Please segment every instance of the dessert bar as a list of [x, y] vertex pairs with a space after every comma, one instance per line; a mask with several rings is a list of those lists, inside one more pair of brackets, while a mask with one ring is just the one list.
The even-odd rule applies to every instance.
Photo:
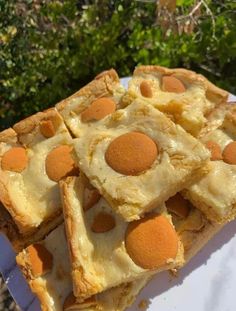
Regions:
[[217, 87], [201, 75], [189, 70], [177, 68], [178, 69], [171, 69], [159, 66], [140, 66], [135, 69], [132, 78], [129, 83], [128, 91], [123, 101], [124, 105], [128, 105], [136, 98], [141, 98], [151, 105], [167, 114], [175, 123], [179, 124], [188, 132], [196, 136], [207, 123], [207, 115], [220, 104], [228, 100], [228, 92]]
[[69, 255], [66, 242], [64, 226], [63, 223], [53, 231], [43, 240], [35, 244], [29, 246], [16, 256], [16, 260], [22, 271], [32, 290], [37, 296], [41, 305], [42, 311], [70, 311], [74, 310], [95, 311], [123, 311], [132, 303], [138, 293], [145, 285], [148, 281], [148, 277], [136, 281], [124, 284], [95, 296], [93, 296], [82, 302], [77, 302], [73, 294], [70, 268]]
[[78, 169], [76, 166], [71, 154], [73, 148], [72, 139], [60, 116], [55, 109], [50, 109], [46, 111], [38, 113], [16, 124], [11, 128], [0, 133], [0, 200], [11, 215], [21, 234], [25, 236], [32, 234], [41, 228], [47, 233], [47, 226], [55, 226], [62, 221], [62, 213], [58, 181], [65, 176], [78, 174]]
[[90, 130], [82, 137], [74, 140], [75, 151], [78, 157], [78, 166], [88, 177], [92, 185], [96, 187], [113, 208], [117, 212], [127, 221], [138, 219], [142, 214], [163, 203], [170, 197], [195, 181], [208, 170], [207, 165], [210, 155], [206, 147], [191, 135], [183, 130], [180, 126], [175, 124], [161, 112], [137, 98], [133, 103], [124, 109], [119, 109], [102, 121], [103, 125]]
[[62, 116], [65, 122], [75, 137], [81, 137], [92, 128], [98, 126], [105, 117], [111, 114], [120, 107], [120, 101], [125, 92], [125, 90], [120, 83], [119, 78], [115, 70], [111, 69], [100, 74], [91, 82], [74, 94], [57, 104], [56, 107], [59, 112]]
[[236, 194], [235, 190], [236, 178], [236, 121], [235, 109], [232, 105], [232, 109], [226, 113], [224, 120], [221, 126], [211, 131], [208, 131], [205, 135], [201, 137], [201, 141], [211, 150], [211, 163], [210, 161], [211, 168], [210, 172], [201, 179], [186, 190], [183, 191], [183, 195], [187, 198], [197, 207], [204, 212], [211, 221], [222, 223], [229, 221], [235, 218], [236, 214]]
[[70, 177], [60, 182], [61, 189], [66, 230], [69, 247], [75, 296], [79, 299], [85, 299], [95, 294], [115, 286], [132, 281], [144, 276], [149, 276], [160, 271], [180, 267], [183, 263], [183, 251], [182, 246], [171, 222], [171, 217], [167, 214], [165, 209], [160, 208], [155, 210], [151, 213], [144, 216], [141, 220], [137, 220], [130, 223], [125, 222], [119, 215], [114, 212], [104, 198], [98, 195], [97, 191], [90, 184], [86, 177], [81, 174], [78, 178], [74, 177]]

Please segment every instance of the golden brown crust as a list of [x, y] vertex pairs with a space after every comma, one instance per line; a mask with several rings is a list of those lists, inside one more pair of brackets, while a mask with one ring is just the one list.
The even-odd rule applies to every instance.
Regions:
[[72, 243], [70, 238], [68, 237], [72, 237], [74, 228], [73, 227], [73, 220], [71, 216], [69, 199], [68, 198], [68, 191], [67, 186], [72, 180], [74, 183], [74, 177], [67, 177], [66, 179], [59, 182], [60, 190], [61, 190], [61, 194], [63, 205], [63, 212], [66, 225], [65, 227], [68, 239], [68, 243], [69, 247], [70, 255], [72, 259], [72, 261], [75, 257], [76, 256], [75, 253], [76, 252], [74, 243]]
[[235, 219], [236, 215], [236, 203], [232, 204], [230, 209], [229, 209], [227, 214], [223, 217], [224, 216], [218, 216], [220, 215], [215, 212], [215, 209], [203, 202], [198, 200], [196, 197], [194, 197], [192, 193], [190, 194], [191, 193], [187, 190], [184, 190], [180, 193], [187, 199], [196, 207], [202, 211], [211, 222], [217, 224], [221, 225], [231, 221]]
[[27, 250], [23, 249], [16, 257], [16, 261], [29, 285], [33, 293], [35, 293], [39, 300], [41, 305], [42, 311], [51, 311], [55, 309], [51, 307], [51, 298], [48, 292], [47, 283], [48, 282], [42, 282], [41, 283], [40, 278], [34, 278], [32, 271], [32, 265], [27, 254]]
[[[41, 112], [39, 112], [20, 121], [13, 126], [13, 128], [18, 135], [26, 134], [30, 132], [43, 120], [47, 120], [51, 118], [55, 118], [57, 114], [55, 108], [51, 108]], [[59, 118], [60, 118], [59, 114], [58, 117]]]
[[204, 137], [205, 136], [210, 132], [220, 127], [222, 124], [225, 118], [225, 116], [227, 113], [227, 112], [231, 111], [233, 105], [232, 105], [229, 103], [224, 103], [220, 104], [208, 114], [206, 116], [207, 121], [207, 125], [201, 130], [198, 136], [198, 138]]
[[26, 253], [26, 250], [21, 251], [16, 257], [16, 262], [17, 264], [20, 268], [23, 273], [24, 276], [28, 282], [33, 279], [33, 276], [31, 270], [31, 264], [28, 257]]
[[65, 224], [68, 246], [72, 264], [72, 271], [73, 287], [75, 296], [80, 300], [85, 299], [101, 291], [97, 284], [93, 283], [92, 281], [87, 278], [86, 273], [83, 266], [78, 266], [78, 263], [75, 267], [73, 264], [76, 260], [77, 256], [77, 244], [75, 239], [77, 229], [76, 228], [76, 224], [74, 221], [74, 217], [75, 217], [73, 209], [69, 201], [69, 188], [71, 183], [74, 187], [76, 181], [76, 177], [68, 177], [59, 183], [60, 187], [63, 205], [63, 211], [65, 220]]
[[62, 211], [60, 210], [55, 213], [38, 227], [36, 229], [31, 235], [27, 236], [24, 237], [25, 241], [25, 245], [28, 246], [28, 245], [36, 242], [41, 240], [53, 230], [63, 222], [63, 218]]
[[[7, 181], [7, 177], [2, 172], [1, 165], [0, 168], [0, 201], [7, 209], [11, 209], [12, 207], [12, 203], [8, 194], [8, 192], [6, 187]], [[0, 133], [0, 143], [12, 144], [15, 146], [17, 142], [17, 135], [15, 131], [11, 128], [5, 130]]]
[[[83, 181], [83, 177], [82, 173], [79, 178], [68, 177], [68, 178], [60, 182], [61, 191], [67, 236], [67, 241], [68, 243], [72, 266], [72, 276], [75, 296], [79, 299], [86, 299], [88, 296], [99, 293], [114, 284], [114, 286], [119, 284], [119, 280], [115, 279], [104, 284], [103, 277], [100, 282], [98, 278], [99, 276], [92, 267], [96, 266], [91, 263], [93, 255], [86, 255], [85, 241], [83, 246], [80, 245], [80, 241], [83, 241], [84, 236], [81, 234], [81, 230], [84, 226], [83, 220], [81, 218], [80, 209], [82, 212], [82, 207], [80, 208], [77, 204], [75, 205], [71, 203], [77, 190], [79, 198], [83, 198], [83, 188], [87, 185]], [[145, 270], [139, 267], [140, 277], [144, 275], [148, 276], [152, 274], [168, 268], [174, 267], [178, 268], [183, 265], [183, 248], [181, 242], [178, 242], [178, 252], [175, 259], [168, 259], [165, 266], [157, 269], [155, 271], [151, 270]], [[124, 276], [124, 280], [130, 281], [138, 277], [138, 275], [133, 274], [129, 276]], [[81, 206], [84, 202], [80, 202]], [[106, 274], [104, 274], [104, 278], [106, 278]]]
[[220, 88], [215, 85], [203, 76], [201, 75], [203, 77], [206, 87], [207, 87], [206, 96], [208, 99], [219, 104], [226, 102], [228, 98], [229, 94], [228, 92], [223, 89]]
[[29, 260], [31, 267], [31, 273], [34, 277], [35, 278], [40, 277], [46, 274], [52, 270], [53, 264], [53, 256], [51, 252], [43, 245], [40, 243], [35, 243], [33, 244], [32, 244], [26, 248], [27, 258]]
[[18, 227], [20, 230], [22, 234], [22, 239], [24, 235], [26, 240], [31, 239], [33, 234], [37, 232], [38, 231], [43, 233], [38, 235], [41, 237], [47, 233], [47, 225], [51, 225], [48, 223], [52, 221], [52, 225], [54, 219], [57, 224], [57, 219], [58, 217], [62, 218], [62, 212], [61, 210], [57, 211], [47, 219], [46, 218], [43, 224], [37, 227], [33, 227], [28, 223], [31, 223], [31, 215], [27, 214], [23, 211], [19, 211], [10, 197], [7, 188], [8, 178], [6, 175], [2, 174], [0, 169], [0, 200], [10, 214], [15, 223]]
[[9, 128], [1, 132], [0, 133], [0, 142], [7, 143], [16, 143], [17, 141], [17, 133], [11, 128]]
[[[32, 263], [31, 263], [26, 249], [17, 255], [16, 261], [22, 271], [24, 276], [29, 284], [31, 289], [37, 296], [40, 302], [42, 310], [52, 311], [67, 310], [82, 310], [93, 311], [97, 310], [109, 311], [114, 310], [119, 311], [123, 311], [127, 306], [131, 304], [138, 293], [145, 285], [148, 281], [150, 277], [148, 276], [144, 277], [133, 282], [121, 284], [121, 285], [111, 289], [96, 296], [91, 297], [85, 301], [78, 301], [75, 297], [70, 294], [73, 286], [70, 286], [70, 274], [68, 270], [65, 276], [66, 278], [66, 285], [58, 291], [56, 286], [57, 278], [52, 277], [52, 272], [48, 274], [48, 277], [38, 277], [34, 278], [32, 272]], [[54, 262], [56, 268], [60, 262], [60, 258], [55, 255]], [[67, 300], [69, 292], [72, 299]], [[63, 251], [65, 246], [64, 241], [62, 244]], [[41, 241], [42, 245], [45, 245], [44, 241]], [[52, 247], [55, 246], [51, 244]], [[65, 304], [66, 299], [67, 303]]]
[[230, 107], [226, 113], [225, 116], [224, 120], [221, 127], [222, 129], [227, 131], [230, 135], [236, 136], [236, 104], [229, 104]]
[[100, 292], [101, 292], [101, 288], [96, 284], [92, 283], [91, 281], [86, 278], [85, 271], [82, 267], [78, 267], [80, 268], [76, 268], [72, 271], [73, 287], [73, 291], [76, 297], [78, 302], [82, 302], [83, 301], [89, 297]]
[[5, 207], [11, 215], [18, 227], [19, 228], [26, 233], [26, 235], [31, 232], [32, 228], [28, 224], [28, 222], [32, 220], [31, 219], [30, 215], [27, 215], [23, 212], [18, 211], [18, 210], [15, 205], [12, 201], [9, 195], [7, 188], [8, 179], [6, 175], [0, 174], [0, 200], [1, 202]]
[[48, 290], [45, 284], [40, 283], [36, 280], [31, 280], [29, 283], [30, 286], [32, 291], [35, 293], [38, 298], [39, 299], [42, 311], [51, 311], [52, 309], [50, 306], [50, 297], [48, 297], [47, 292], [48, 294]]
[[206, 90], [206, 97], [210, 100], [211, 100], [217, 104], [227, 101], [228, 96], [228, 92], [216, 86], [212, 83], [206, 78], [202, 75], [198, 74], [193, 71], [181, 68], [177, 68], [171, 69], [165, 67], [157, 66], [138, 66], [134, 71], [134, 76], [137, 75], [145, 73], [149, 74], [150, 73], [160, 76], [165, 75], [172, 75], [186, 83], [199, 83], [203, 84]]
[[[48, 140], [40, 132], [40, 125], [42, 121], [50, 120], [51, 121], [56, 132], [58, 128], [59, 134], [68, 135], [68, 139], [71, 139], [66, 129], [62, 118], [54, 107], [43, 112], [40, 112], [15, 124], [14, 129], [10, 128], [0, 133], [0, 139], [1, 155], [3, 156], [10, 147], [18, 147], [27, 146], [27, 153], [29, 154], [34, 145], [41, 142], [41, 140]], [[8, 170], [3, 170], [0, 164], [0, 200], [11, 215], [14, 221], [17, 225], [21, 233], [21, 238], [25, 237], [26, 240], [33, 240], [32, 234], [41, 237], [47, 233], [47, 228], [51, 229], [54, 225], [58, 223], [58, 218], [62, 217], [62, 211], [57, 211], [41, 220], [43, 222], [35, 222], [34, 213], [26, 213], [24, 209], [18, 207], [18, 203], [10, 191], [10, 181], [14, 185], [14, 181]], [[45, 229], [41, 224], [45, 224]], [[37, 233], [39, 230], [39, 236]], [[52, 225], [49, 223], [52, 222]]]
[[191, 208], [189, 215], [184, 219], [177, 216], [173, 216], [173, 221], [177, 232], [183, 244], [184, 248], [184, 252], [185, 264], [192, 258], [197, 254], [197, 252], [201, 250], [204, 246], [223, 226], [223, 225], [216, 224], [209, 221], [202, 212], [188, 202]]
[[225, 121], [226, 120], [230, 122], [235, 126], [236, 126], [236, 105], [232, 107], [227, 113], [225, 117]]
[[106, 70], [102, 72], [97, 75], [96, 74], [95, 80], [103, 79], [105, 77], [109, 76], [110, 79], [115, 81], [116, 79], [117, 83], [119, 81], [119, 77], [116, 71], [117, 70], [115, 70], [112, 68], [108, 70]]
[[[27, 222], [28, 216], [26, 215], [21, 214], [23, 213], [18, 213], [9, 195], [8, 190], [8, 184], [9, 180], [8, 175], [2, 169], [0, 164], [0, 200], [1, 202], [5, 207], [11, 215], [15, 222], [15, 223], [20, 225], [22, 221], [24, 226], [25, 219]], [[17, 133], [12, 129], [10, 128], [0, 133], [0, 144], [8, 144], [14, 146], [19, 146], [17, 143]], [[25, 226], [27, 232], [27, 225], [26, 227]], [[0, 161], [1, 159], [3, 157], [0, 157]]]
[[18, 137], [19, 142], [20, 142], [24, 145], [29, 145], [32, 141], [35, 135], [39, 133], [40, 131], [40, 125], [41, 121], [51, 120], [54, 126], [55, 130], [58, 128], [61, 123], [63, 123], [63, 120], [54, 107], [41, 112], [39, 112], [15, 124], [13, 127]]
[[6, 185], [7, 183], [7, 177], [1, 174], [0, 175], [0, 200], [1, 202], [5, 207], [8, 211], [14, 210], [14, 208], [8, 193]]
[[[39, 300], [43, 311], [62, 310], [81, 310], [94, 311], [99, 310], [108, 311], [112, 310], [121, 311], [125, 310], [128, 306], [132, 304], [135, 298], [139, 292], [146, 284], [149, 280], [151, 278], [147, 276], [133, 282], [121, 284], [121, 285], [101, 293], [101, 295], [93, 296], [88, 299], [84, 301], [80, 301], [72, 296], [72, 299], [70, 299], [69, 304], [63, 306], [55, 303], [54, 296], [50, 294], [50, 290], [53, 286], [55, 284], [49, 281], [45, 283], [45, 279], [37, 278], [33, 280], [30, 271], [31, 267], [29, 262], [28, 262], [25, 250], [24, 250], [16, 257], [17, 263], [21, 269], [32, 291], [35, 293]], [[64, 293], [66, 296], [67, 292]]]
[[123, 311], [127, 309], [127, 307], [131, 305], [134, 301], [136, 297], [144, 286], [146, 285], [151, 278], [147, 276], [132, 282], [126, 283], [124, 283], [117, 287], [112, 288], [103, 293], [102, 292], [100, 297], [98, 294], [97, 301], [98, 305], [97, 308], [90, 308], [83, 310], [90, 311], [100, 310], [107, 311]]
[[73, 293], [72, 291], [67, 297], [64, 302], [63, 307], [63, 311], [70, 311], [87, 310], [87, 309], [91, 310], [95, 309], [96, 310], [98, 306], [98, 302], [97, 301], [96, 296], [92, 296], [89, 298], [80, 303], [79, 304], [76, 300], [76, 298]]
[[[36, 279], [34, 280], [29, 280], [28, 283], [29, 284], [32, 291], [38, 298], [40, 302], [40, 304], [42, 311], [52, 311], [52, 307], [50, 306], [50, 302], [51, 298], [48, 294], [48, 289], [45, 283], [40, 282]], [[22, 267], [21, 268], [22, 270]]]
[[[204, 163], [201, 168], [200, 168], [193, 170], [191, 174], [192, 178], [191, 180], [187, 179], [183, 179], [181, 185], [181, 189], [186, 189], [199, 180], [210, 171], [211, 167], [210, 169], [209, 163]], [[125, 204], [127, 210], [129, 209], [132, 213], [132, 215], [129, 211], [126, 213], [126, 217], [130, 219], [130, 222], [138, 218], [133, 216], [137, 214], [137, 210], [135, 204], [132, 205], [133, 209], [131, 209], [131, 205]], [[120, 202], [116, 201], [105, 192], [102, 194], [107, 201], [114, 206], [115, 206], [119, 204], [116, 204]], [[151, 212], [153, 210], [153, 206], [151, 204], [145, 211], [145, 213]], [[169, 195], [171, 196], [175, 195], [179, 190], [173, 188], [173, 192]], [[119, 209], [118, 207], [117, 212], [117, 213], [121, 214]]]
[[107, 96], [112, 93], [113, 89], [113, 84], [119, 82], [119, 77], [115, 70], [114, 69], [110, 69], [101, 73], [93, 80], [78, 91], [67, 98], [63, 100], [56, 105], [57, 110], [60, 112], [69, 104], [71, 100], [75, 98], [84, 96], [84, 97], [93, 99]]

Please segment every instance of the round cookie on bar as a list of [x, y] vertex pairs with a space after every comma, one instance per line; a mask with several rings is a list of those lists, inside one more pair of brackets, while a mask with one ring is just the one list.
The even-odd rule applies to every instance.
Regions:
[[29, 265], [31, 266], [31, 271], [33, 278], [39, 277], [51, 271], [53, 264], [53, 256], [42, 244], [36, 243], [38, 244], [33, 244], [27, 247], [26, 251], [27, 253]]
[[[56, 105], [56, 109], [50, 109], [19, 122], [13, 128], [0, 133], [0, 191], [0, 199], [11, 214], [24, 238], [35, 236], [34, 243], [22, 250], [17, 257], [17, 261], [32, 289], [39, 298], [42, 308], [57, 311], [83, 310], [122, 311], [126, 308], [153, 274], [168, 269], [178, 269], [198, 251], [222, 226], [213, 222], [223, 223], [236, 217], [234, 196], [236, 153], [236, 125], [234, 112], [222, 113], [222, 126], [213, 122], [206, 128], [208, 117], [223, 104], [229, 94], [211, 84], [206, 78], [188, 70], [180, 69], [169, 69], [157, 66], [140, 66], [135, 71], [127, 91], [121, 86], [117, 73], [112, 69], [100, 74], [90, 83], [73, 95]], [[226, 186], [219, 190], [218, 186], [222, 179]], [[62, 222], [62, 204], [65, 228]], [[233, 190], [226, 195], [227, 188]], [[209, 214], [208, 206], [212, 207]]]
[[221, 125], [206, 132], [205, 135], [201, 135], [201, 141], [208, 147], [211, 152], [211, 161], [210, 165], [211, 169], [209, 173], [200, 180], [183, 191], [184, 195], [198, 208], [203, 212], [210, 221], [223, 224], [235, 218], [236, 214], [236, 194], [234, 189], [236, 180], [236, 126], [235, 107], [232, 105], [227, 111], [222, 120]]
[[178, 239], [177, 234], [174, 228], [166, 217], [161, 215], [155, 214], [150, 214], [139, 220], [129, 223], [128, 227], [126, 231], [126, 235], [125, 239], [126, 249], [129, 255], [135, 263], [143, 268], [148, 269], [155, 269], [162, 266], [165, 266], [170, 258], [176, 258], [178, 250]]
[[62, 118], [54, 107], [29, 117], [15, 124], [12, 129], [5, 130], [0, 135], [0, 199], [16, 224], [22, 237], [22, 242], [26, 237], [31, 241], [35, 240], [33, 234], [38, 238], [42, 237], [60, 223], [62, 222], [62, 215], [61, 202], [59, 190], [57, 183], [60, 179], [70, 175], [78, 175], [78, 169], [72, 155], [73, 151], [72, 138], [64, 123]]
[[97, 121], [102, 119], [108, 115], [112, 113], [116, 110], [116, 102], [108, 97], [103, 97], [95, 100], [84, 110], [81, 113], [81, 118], [82, 122], [86, 122]]
[[60, 181], [61, 192], [63, 199], [63, 211], [66, 219], [65, 223], [72, 265], [72, 275], [75, 296], [81, 299], [86, 299], [91, 296], [122, 283], [126, 283], [168, 269], [180, 267], [183, 263], [183, 248], [180, 240], [171, 221], [171, 217], [167, 214], [165, 208], [156, 208], [153, 213], [145, 215], [142, 219], [128, 223], [116, 213], [102, 196], [90, 209], [84, 210], [85, 191], [89, 188], [87, 179], [82, 172], [79, 177], [70, 177]]
[[124, 109], [118, 110], [101, 121], [100, 125], [90, 129], [85, 135], [74, 140], [74, 146], [78, 159], [78, 166], [86, 175], [94, 187], [102, 194], [112, 207], [117, 212], [128, 222], [138, 218], [147, 211], [151, 210], [155, 206], [163, 204], [169, 197], [184, 187], [194, 179], [202, 174], [201, 169], [205, 167], [209, 160], [210, 153], [204, 145], [177, 125], [151, 105], [147, 105], [143, 100], [137, 99]]
[[138, 175], [144, 171], [148, 170], [152, 165], [156, 159], [158, 155], [158, 148], [155, 142], [148, 136], [142, 133], [138, 132], [129, 132], [118, 137], [111, 142], [107, 149], [105, 153], [105, 158], [107, 163], [111, 167], [116, 171], [124, 175]]
[[192, 71], [180, 68], [171, 69], [159, 66], [138, 66], [134, 71], [133, 75], [129, 83], [128, 90], [122, 101], [123, 105], [126, 106], [133, 102], [134, 98], [141, 98], [154, 107], [168, 115], [173, 120], [184, 128], [188, 132], [195, 136], [197, 136], [204, 127], [208, 125], [208, 115], [217, 107], [222, 103], [226, 102], [229, 94], [224, 90], [219, 88], [214, 85], [203, 76]]
[[121, 107], [122, 98], [125, 92], [124, 88], [121, 84], [118, 75], [115, 70], [111, 69], [100, 73], [96, 78], [73, 95], [57, 104], [56, 107], [63, 118], [65, 123], [69, 127], [72, 134], [76, 137], [80, 137], [86, 134], [87, 131], [100, 125], [101, 121]]
[[78, 169], [76, 166], [75, 162], [72, 157], [71, 153], [73, 149], [73, 147], [68, 145], [61, 145], [57, 147], [56, 147], [49, 152], [46, 158], [45, 163], [45, 169], [47, 174], [50, 179], [56, 182], [57, 182], [63, 178], [69, 176], [78, 174]]
[[27, 167], [28, 161], [27, 153], [25, 148], [21, 147], [12, 147], [12, 148], [5, 152], [2, 156], [1, 164], [3, 172], [4, 171], [11, 171], [20, 173]]
[[136, 296], [149, 280], [147, 276], [132, 282], [121, 284], [118, 286], [91, 297], [83, 301], [78, 300], [73, 293], [73, 286], [71, 278], [71, 272], [68, 247], [63, 223], [55, 229], [43, 240], [24, 249], [17, 255], [16, 260], [32, 290], [36, 295], [40, 303], [42, 310], [59, 311], [70, 311], [74, 310], [95, 311], [99, 310], [106, 311], [111, 311], [114, 307], [118, 311], [124, 311], [132, 302]]
[[206, 142], [206, 147], [210, 150], [211, 154], [211, 161], [223, 160], [222, 159], [222, 153], [221, 148], [218, 143], [210, 140]]

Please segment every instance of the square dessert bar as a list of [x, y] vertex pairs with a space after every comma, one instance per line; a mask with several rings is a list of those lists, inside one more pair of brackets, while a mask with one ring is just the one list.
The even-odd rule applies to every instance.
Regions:
[[179, 192], [176, 195], [167, 200], [165, 204], [168, 211], [171, 214], [173, 223], [181, 241], [184, 247], [184, 254], [185, 264], [198, 253], [217, 232], [224, 226], [219, 224], [213, 223], [207, 219], [205, 215], [189, 201], [183, 197]]
[[191, 135], [185, 132], [180, 126], [175, 124], [161, 112], [141, 100], [138, 99], [124, 109], [118, 110], [105, 119], [102, 126], [90, 131], [83, 137], [74, 140], [75, 151], [78, 157], [78, 164], [80, 168], [109, 203], [127, 222], [139, 218], [144, 212], [149, 211], [154, 207], [162, 204], [170, 197], [197, 179], [206, 169], [210, 153], [202, 144]]
[[51, 229], [62, 221], [62, 213], [58, 181], [65, 176], [79, 173], [71, 154], [73, 148], [72, 143], [72, 139], [64, 124], [62, 119], [55, 109], [50, 109], [46, 111], [38, 113], [14, 125], [12, 129], [8, 129], [0, 133], [0, 200], [13, 218], [20, 232], [23, 236], [27, 236], [40, 229], [47, 233], [47, 227]]
[[140, 66], [135, 69], [133, 76], [129, 83], [128, 91], [123, 101], [124, 105], [128, 104], [136, 98], [143, 98], [146, 102], [151, 104], [156, 108], [162, 111], [174, 120], [174, 122], [180, 125], [188, 132], [195, 136], [197, 136], [199, 132], [207, 123], [207, 115], [216, 107], [227, 100], [228, 94], [227, 92], [217, 87], [210, 82], [203, 76], [192, 71], [184, 69], [170, 69], [158, 66]]
[[211, 171], [199, 181], [192, 185], [186, 190], [183, 191], [184, 196], [190, 200], [193, 204], [205, 213], [208, 218], [212, 221], [220, 223], [224, 223], [235, 218], [236, 214], [236, 192], [235, 188], [236, 182], [236, 118], [235, 107], [233, 107], [226, 115], [223, 123], [220, 127], [206, 133], [208, 134], [201, 137], [201, 141], [211, 150]]
[[43, 240], [35, 244], [32, 244], [17, 255], [16, 260], [32, 290], [37, 296], [40, 302], [43, 311], [68, 311], [77, 310], [94, 311], [98, 310], [103, 311], [124, 311], [126, 307], [132, 303], [135, 297], [148, 281], [147, 277], [136, 281], [120, 285], [119, 287], [113, 288], [96, 296], [91, 297], [82, 302], [77, 302], [73, 294], [69, 257], [65, 235], [64, 225], [62, 224], [53, 231]]
[[115, 70], [112, 69], [99, 74], [96, 78], [73, 95], [57, 104], [56, 107], [59, 112], [75, 137], [79, 137], [83, 136], [85, 131], [88, 131], [100, 124], [100, 120], [104, 119], [108, 115], [114, 112], [120, 105], [120, 100], [124, 94], [125, 90], [120, 83], [119, 78]]
[[153, 211], [153, 213], [146, 215], [142, 219], [129, 223], [125, 222], [119, 215], [114, 212], [106, 201], [99, 194], [96, 189], [92, 187], [87, 178], [82, 173], [78, 178], [74, 177], [70, 177], [60, 182], [67, 238], [70, 254], [72, 270], [72, 277], [75, 296], [79, 299], [85, 299], [90, 296], [101, 292], [112, 287], [139, 279], [141, 277], [149, 277], [155, 273], [168, 269], [180, 267], [183, 263], [183, 249], [171, 221], [170, 217], [166, 212], [160, 208]]

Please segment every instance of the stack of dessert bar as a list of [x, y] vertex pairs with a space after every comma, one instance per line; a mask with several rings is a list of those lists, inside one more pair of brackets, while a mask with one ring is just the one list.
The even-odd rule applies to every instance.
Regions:
[[85, 310], [116, 311], [125, 310], [153, 275], [164, 270], [177, 271], [204, 246], [223, 225], [236, 217], [236, 115], [234, 106], [226, 104], [228, 93], [214, 85], [201, 75], [184, 69], [169, 69], [157, 66], [140, 66], [135, 70], [126, 91], [122, 86], [114, 69], [102, 73], [75, 94], [59, 103], [55, 107], [27, 118], [0, 133], [0, 199], [3, 205], [0, 209], [0, 229], [8, 236], [17, 252], [16, 260], [32, 290], [40, 300], [42, 310], [53, 311]]

